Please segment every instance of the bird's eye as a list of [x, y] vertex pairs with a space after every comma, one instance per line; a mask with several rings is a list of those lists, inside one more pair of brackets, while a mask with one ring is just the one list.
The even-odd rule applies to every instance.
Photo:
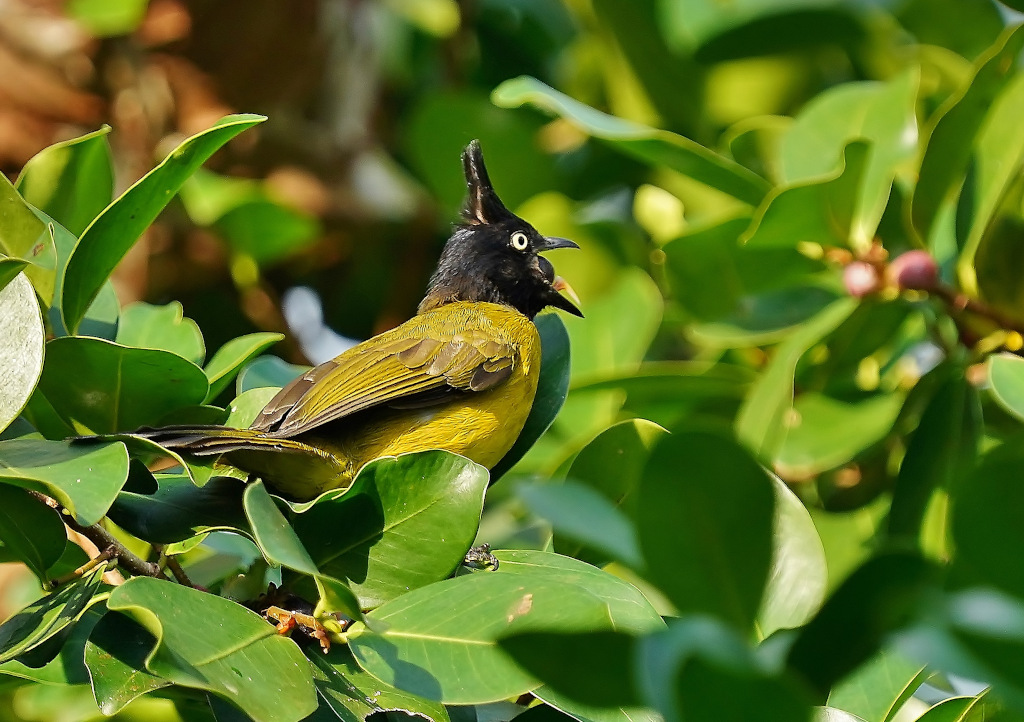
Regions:
[[523, 231], [517, 231], [512, 233], [510, 239], [510, 244], [516, 251], [525, 251], [528, 246], [528, 237]]

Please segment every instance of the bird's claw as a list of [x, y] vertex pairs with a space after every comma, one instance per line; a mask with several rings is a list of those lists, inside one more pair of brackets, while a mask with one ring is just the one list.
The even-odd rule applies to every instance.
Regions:
[[262, 613], [265, 618], [272, 623], [276, 622], [276, 630], [278, 634], [287, 634], [297, 628], [304, 633], [318, 641], [324, 653], [329, 652], [331, 644], [327, 630], [314, 616], [305, 613], [289, 611], [277, 606], [269, 606]]

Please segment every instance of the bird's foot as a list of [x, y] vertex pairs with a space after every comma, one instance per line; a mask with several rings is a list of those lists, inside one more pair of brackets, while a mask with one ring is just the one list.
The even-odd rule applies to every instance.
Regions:
[[484, 569], [497, 570], [499, 566], [499, 560], [490, 551], [490, 546], [487, 542], [469, 549], [464, 558], [464, 564], [473, 568]]
[[305, 635], [318, 641], [324, 653], [329, 652], [331, 644], [327, 630], [317, 619], [310, 614], [299, 612], [289, 611], [277, 606], [270, 606], [263, 611], [262, 615], [269, 621], [276, 624], [277, 633], [283, 635], [289, 633], [296, 628]]

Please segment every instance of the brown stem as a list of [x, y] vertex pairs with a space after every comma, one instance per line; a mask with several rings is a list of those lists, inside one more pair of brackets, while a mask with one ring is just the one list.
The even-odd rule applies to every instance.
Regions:
[[69, 573], [49, 581], [49, 588], [53, 589], [73, 580], [79, 578], [99, 565], [105, 563], [116, 556], [116, 551], [111, 546], [95, 557], [91, 559], [83, 565]]
[[1024, 335], [1024, 323], [1010, 316], [980, 300], [971, 298], [949, 286], [944, 284], [937, 284], [928, 291], [939, 297], [948, 305], [954, 309], [967, 312], [990, 319], [1002, 329], [1015, 332]]
[[167, 567], [171, 571], [175, 578], [180, 584], [195, 588], [197, 588], [189, 578], [180, 564], [174, 556], [163, 556]]
[[80, 524], [68, 510], [56, 501], [38, 492], [30, 492], [36, 497], [59, 512], [63, 521], [68, 527], [89, 539], [105, 554], [109, 550], [120, 566], [133, 575], [154, 577], [167, 579], [158, 564], [146, 562], [127, 549], [120, 541], [104, 528], [98, 524], [87, 526]]

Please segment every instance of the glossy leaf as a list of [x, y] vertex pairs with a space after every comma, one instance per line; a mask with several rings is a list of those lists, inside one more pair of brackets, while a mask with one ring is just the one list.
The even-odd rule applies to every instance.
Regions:
[[156, 638], [156, 646], [146, 659], [146, 669], [176, 684], [212, 692], [236, 705], [256, 722], [297, 722], [317, 708], [316, 695], [305, 658], [292, 641], [277, 634], [274, 628], [257, 614], [229, 600], [183, 586], [145, 577], [135, 577], [114, 589], [108, 600], [108, 609], [124, 612]]
[[18, 275], [0, 291], [0, 337], [5, 340], [0, 346], [0, 431], [6, 428], [19, 415], [31, 396], [42, 372], [45, 334], [35, 291], [25, 275]]
[[734, 312], [713, 321], [696, 324], [691, 327], [689, 335], [698, 343], [713, 348], [745, 348], [758, 345], [774, 344], [803, 329], [816, 316], [833, 303], [843, 300], [834, 289], [814, 283], [807, 285], [796, 285], [749, 295], [741, 298]]
[[984, 694], [977, 697], [954, 697], [946, 699], [935, 705], [918, 718], [918, 722], [984, 722], [987, 716], [984, 702], [985, 698]]
[[152, 494], [121, 491], [109, 512], [110, 518], [122, 528], [140, 538], [155, 543], [170, 543], [182, 541], [209, 530], [225, 529], [248, 535], [248, 524], [243, 510], [242, 497], [245, 486], [243, 480], [227, 477], [216, 477], [200, 488], [196, 487], [187, 475], [161, 475], [157, 477], [158, 489]]
[[829, 707], [818, 707], [810, 722], [866, 722], [860, 718], [845, 711]]
[[925, 667], [918, 662], [907, 660], [896, 652], [883, 651], [867, 662], [833, 688], [828, 697], [828, 705], [854, 714], [868, 722], [889, 722], [927, 676]]
[[[16, 659], [10, 660], [0, 665], [0, 674], [53, 685], [75, 685], [88, 683], [89, 675], [84, 663], [84, 649], [88, 638], [97, 623], [106, 611], [104, 603], [97, 603], [89, 606], [74, 624], [48, 640], [31, 652]], [[56, 654], [44, 664], [32, 666], [26, 663], [33, 655], [51, 645], [57, 646]]]
[[500, 700], [535, 688], [538, 683], [497, 648], [497, 639], [519, 632], [545, 630], [570, 632], [611, 629], [641, 630], [662, 624], [641, 594], [622, 581], [581, 562], [540, 552], [499, 552], [500, 566], [496, 572], [482, 571], [433, 584], [408, 593], [368, 613], [365, 625], [357, 623], [349, 632], [349, 644], [360, 666], [377, 678], [411, 692], [452, 704], [473, 704]]
[[402, 712], [411, 716], [423, 717], [434, 722], [449, 722], [449, 715], [443, 705], [384, 684], [361, 669], [346, 645], [333, 645], [327, 654], [312, 654], [309, 658], [312, 665], [314, 682], [323, 700], [341, 720], [364, 722], [368, 716], [379, 711]]
[[803, 354], [841, 324], [856, 309], [856, 301], [852, 299], [839, 299], [831, 304], [791, 335], [775, 349], [772, 359], [742, 406], [736, 421], [736, 436], [753, 450], [763, 456], [772, 457], [782, 441], [783, 416], [791, 408], [794, 390], [793, 381], [797, 363]]
[[993, 355], [989, 357], [987, 366], [989, 386], [993, 397], [1002, 408], [1019, 419], [1024, 420], [1024, 359], [1018, 356], [1007, 353]]
[[47, 570], [61, 558], [67, 543], [67, 531], [56, 511], [19, 488], [0, 483], [0, 538], [6, 551], [27, 565], [38, 578], [45, 581], [47, 577]]
[[516, 489], [517, 495], [533, 514], [548, 521], [556, 532], [566, 538], [580, 543], [589, 548], [597, 550], [635, 569], [642, 569], [643, 563], [637, 539], [637, 532], [629, 518], [601, 493], [587, 486], [568, 480], [562, 483], [546, 483], [520, 484]]
[[164, 350], [178, 355], [198, 365], [202, 364], [206, 351], [201, 331], [192, 319], [184, 318], [181, 303], [172, 302], [163, 306], [157, 306], [142, 302], [137, 302], [122, 308], [116, 341], [120, 345], [138, 348]]
[[261, 480], [246, 485], [243, 497], [243, 506], [258, 545], [268, 561], [274, 564], [288, 567], [306, 574], [315, 575], [319, 572], [309, 554], [281, 511], [277, 506]]
[[300, 365], [290, 364], [275, 356], [267, 355], [254, 359], [243, 366], [236, 379], [236, 392], [240, 394], [257, 388], [268, 387], [282, 387], [310, 368]]
[[703, 613], [721, 618], [743, 630], [750, 629], [758, 611], [771, 564], [771, 542], [775, 497], [770, 479], [749, 453], [730, 439], [707, 433], [683, 431], [663, 438], [653, 451], [638, 489], [637, 520], [642, 552], [647, 566], [647, 578], [666, 594], [681, 613]]
[[52, 229], [36, 215], [17, 192], [7, 178], [0, 172], [0, 226], [4, 231], [0, 241], [0, 255], [27, 262], [24, 272], [45, 304], [53, 299], [56, 280], [57, 258]]
[[513, 446], [491, 470], [491, 483], [496, 481], [518, 462], [551, 425], [561, 409], [568, 393], [570, 374], [570, 347], [568, 334], [561, 319], [556, 314], [543, 314], [535, 319], [542, 346], [541, 370], [534, 402], [524, 427]]
[[749, 230], [740, 240], [751, 248], [792, 248], [801, 243], [814, 243], [825, 246], [844, 246], [863, 247], [873, 233], [873, 228], [858, 227], [866, 223], [857, 217], [858, 191], [864, 182], [870, 156], [870, 147], [862, 142], [854, 142], [843, 148], [841, 168], [837, 171], [823, 173], [824, 178], [812, 181], [801, 179], [790, 185], [776, 187], [760, 207]]
[[484, 468], [462, 457], [439, 450], [377, 459], [362, 468], [347, 493], [329, 492], [310, 504], [297, 506], [303, 510], [294, 521], [295, 532], [320, 572], [347, 581], [364, 608], [374, 608], [409, 591], [447, 577], [462, 560], [476, 535], [488, 477]]
[[233, 339], [224, 344], [213, 356], [206, 365], [204, 370], [207, 376], [210, 386], [205, 402], [211, 402], [224, 391], [239, 372], [247, 363], [271, 346], [285, 337], [280, 333], [252, 333]]
[[98, 216], [82, 234], [68, 262], [63, 289], [62, 312], [66, 326], [71, 332], [76, 332], [86, 311], [117, 264], [175, 194], [186, 179], [218, 149], [244, 130], [265, 120], [264, 116], [238, 115], [223, 118], [211, 128], [187, 139], [167, 156], [159, 165], [139, 180]]
[[935, 120], [929, 123], [926, 146], [912, 203], [911, 214], [913, 224], [923, 238], [929, 238], [943, 204], [949, 201], [958, 188], [971, 157], [973, 144], [968, 141], [976, 136], [992, 106], [1007, 82], [1016, 57], [1024, 46], [1024, 27], [1018, 26], [1006, 30], [996, 43], [978, 59], [974, 75], [958, 94], [948, 100], [935, 114]]
[[166, 351], [131, 348], [100, 339], [64, 337], [52, 340], [47, 346], [47, 356], [39, 387], [62, 417], [82, 430], [94, 433], [109, 433], [134, 430], [142, 426], [156, 424], [165, 415], [177, 409], [202, 403], [208, 391], [208, 383], [201, 369], [181, 357]]
[[30, 651], [52, 638], [74, 622], [86, 608], [99, 586], [106, 567], [101, 564], [81, 577], [62, 586], [54, 592], [46, 595], [15, 613], [0, 626], [0, 663], [4, 663]]
[[23, 271], [28, 262], [20, 259], [14, 259], [0, 256], [0, 292]]
[[145, 661], [157, 642], [153, 635], [127, 616], [118, 612], [107, 612], [96, 626], [85, 645], [84, 657], [97, 707], [104, 715], [113, 715], [120, 711], [129, 703], [140, 696], [169, 685], [169, 682], [147, 671], [145, 667]]
[[775, 497], [775, 518], [773, 524], [772, 557], [771, 568], [756, 622], [761, 636], [766, 638], [778, 630], [796, 628], [806, 623], [820, 608], [825, 598], [828, 586], [828, 572], [824, 547], [807, 509], [793, 491], [777, 477], [771, 475]]
[[128, 477], [129, 460], [125, 446], [120, 443], [82, 444], [34, 439], [19, 439], [0, 442], [0, 482], [12, 484], [41, 492], [55, 499], [71, 511], [82, 524], [91, 525], [103, 517]]
[[16, 188], [26, 201], [45, 213], [77, 237], [82, 233], [93, 219], [111, 202], [113, 194], [113, 163], [107, 136], [111, 129], [106, 125], [97, 130], [79, 137], [53, 144], [39, 152], [28, 161], [18, 176]]
[[879, 394], [851, 402], [847, 402], [809, 391], [796, 397], [793, 407], [792, 420], [787, 425], [785, 437], [773, 460], [774, 467], [786, 478], [806, 478], [851, 461], [859, 454], [884, 439], [891, 431], [903, 404], [903, 396], [897, 393]]
[[217, 219], [213, 226], [235, 252], [246, 254], [261, 264], [273, 263], [302, 250], [315, 241], [320, 232], [319, 224], [314, 217], [267, 198], [258, 198], [241, 204], [229, 210]]
[[533, 78], [523, 76], [505, 81], [492, 92], [492, 101], [500, 107], [518, 107], [528, 103], [565, 119], [584, 132], [606, 141], [623, 152], [650, 164], [663, 165], [753, 205], [757, 205], [768, 190], [768, 182], [733, 161], [710, 150], [687, 138], [667, 131], [659, 130], [607, 115], [561, 93]]
[[[918, 556], [906, 553], [889, 553], [872, 558], [847, 578], [826, 602], [820, 612], [806, 625], [800, 629], [789, 651], [788, 662], [819, 694], [826, 695], [832, 686], [878, 652], [887, 636], [909, 622], [921, 599], [933, 589], [933, 569]], [[836, 649], [845, 650], [841, 656], [835, 653]]]

